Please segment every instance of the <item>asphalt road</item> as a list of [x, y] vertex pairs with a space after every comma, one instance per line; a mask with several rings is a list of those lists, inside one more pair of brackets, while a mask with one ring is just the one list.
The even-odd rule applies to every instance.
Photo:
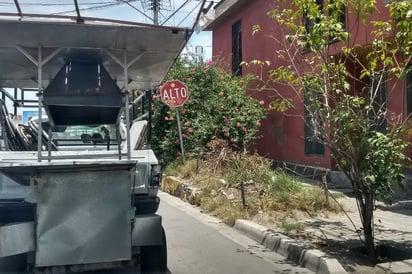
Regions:
[[262, 246], [233, 229], [223, 224], [217, 219], [201, 212], [201, 210], [186, 203], [177, 198], [164, 193], [160, 193], [161, 202], [158, 213], [163, 217], [163, 223], [166, 233], [168, 248], [168, 268], [172, 274], [194, 274], [198, 273], [203, 274], [232, 274], [249, 273], [253, 274], [268, 273], [314, 273], [308, 270], [289, 263], [281, 256], [273, 252], [268, 251]]

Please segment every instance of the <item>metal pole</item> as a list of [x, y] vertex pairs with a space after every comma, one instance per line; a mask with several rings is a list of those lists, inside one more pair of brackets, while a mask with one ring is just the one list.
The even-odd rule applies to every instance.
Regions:
[[37, 148], [38, 152], [37, 153], [38, 162], [41, 162], [42, 155], [41, 151], [42, 151], [42, 106], [43, 97], [42, 84], [42, 50], [40, 45], [38, 48], [38, 59], [37, 63], [38, 69], [38, 134], [37, 139], [38, 137], [37, 143], [38, 141]]
[[77, 0], [74, 0], [75, 7], [77, 15], [77, 23], [84, 23], [84, 20], [81, 18], [80, 11]]
[[147, 145], [150, 150], [151, 146], [152, 128], [152, 90], [149, 90], [145, 92], [148, 97], [148, 128], [147, 141]]
[[178, 128], [179, 137], [181, 150], [183, 163], [185, 163], [185, 156], [183, 142], [181, 128], [180, 121], [179, 108], [176, 108], [176, 116], [177, 120]]
[[159, 17], [160, 0], [153, 0], [153, 19], [154, 25], [158, 25], [159, 24], [159, 20], [158, 15]]
[[16, 117], [17, 115], [17, 110], [18, 104], [17, 100], [18, 100], [17, 88], [14, 88], [14, 95], [15, 101], [13, 103], [13, 111], [15, 112], [13, 112]]
[[122, 154], [121, 145], [121, 141], [122, 141], [120, 132], [120, 128], [118, 127], [116, 127], [116, 134], [117, 146], [119, 158], [120, 161], [121, 159]]
[[52, 140], [52, 127], [50, 126], [48, 130], [48, 158], [49, 156], [48, 161], [51, 162], [51, 156]]
[[18, 0], [14, 0], [16, 8], [17, 8], [18, 14], [20, 17], [22, 14], [22, 12], [20, 6], [18, 2]]
[[128, 86], [128, 70], [127, 61], [126, 50], [123, 50], [124, 73], [124, 86], [125, 98], [125, 108], [126, 128], [126, 135], [127, 141], [126, 139], [127, 147], [127, 159], [130, 160], [131, 158], [131, 153], [130, 134], [130, 122], [129, 105]]

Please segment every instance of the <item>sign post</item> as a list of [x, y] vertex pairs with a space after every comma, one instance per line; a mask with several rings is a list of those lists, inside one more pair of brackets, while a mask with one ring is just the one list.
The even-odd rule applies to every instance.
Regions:
[[161, 100], [167, 105], [171, 108], [176, 108], [176, 116], [178, 128], [179, 138], [182, 156], [183, 163], [185, 163], [185, 159], [183, 141], [180, 122], [179, 107], [183, 106], [189, 97], [188, 87], [182, 82], [178, 80], [169, 80], [163, 85], [162, 85], [160, 90], [161, 94]]

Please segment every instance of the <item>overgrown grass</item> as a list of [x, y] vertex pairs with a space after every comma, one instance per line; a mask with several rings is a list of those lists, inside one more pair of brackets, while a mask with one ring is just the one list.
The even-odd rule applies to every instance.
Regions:
[[178, 166], [178, 169], [179, 173], [182, 178], [192, 178], [196, 176], [196, 161], [195, 159], [191, 159], [187, 161], [186, 162], [184, 165], [182, 164]]
[[218, 217], [225, 223], [231, 226], [233, 226], [236, 220], [236, 219], [240, 219], [247, 218], [248, 215], [246, 211], [242, 209], [242, 205], [238, 202], [230, 201], [226, 197], [217, 195], [219, 196], [209, 195], [211, 196], [203, 196], [200, 205], [205, 211], [209, 212]]
[[295, 231], [298, 232], [302, 231], [305, 229], [305, 225], [303, 223], [295, 222], [289, 222], [285, 219], [282, 219], [279, 225], [280, 229], [281, 228], [287, 232]]
[[[196, 160], [188, 160], [185, 165], [173, 163], [167, 167], [165, 171], [177, 171], [180, 177], [187, 179], [197, 188], [201, 190], [199, 195], [190, 202], [199, 206], [208, 212], [216, 216], [229, 225], [233, 225], [236, 219], [243, 218], [249, 218], [259, 213], [266, 212], [277, 212], [282, 216], [288, 215], [292, 217], [294, 209], [310, 215], [315, 215], [322, 211], [330, 211], [337, 212], [341, 210], [332, 198], [326, 199], [323, 188], [312, 186], [304, 186], [300, 180], [287, 174], [281, 170], [272, 170], [270, 161], [259, 156], [233, 154], [226, 158], [222, 166], [222, 170], [216, 170], [214, 163], [201, 161], [197, 171]], [[281, 221], [279, 226], [286, 230], [297, 230], [304, 229], [304, 225], [298, 223]], [[243, 182], [246, 202], [246, 206], [244, 209], [241, 200], [240, 182]]]
[[291, 176], [286, 174], [285, 172], [281, 170], [276, 170], [278, 171], [274, 172], [268, 183], [270, 191], [275, 194], [279, 192], [283, 192], [296, 193], [302, 191], [303, 187], [302, 182], [295, 178]]
[[166, 166], [163, 170], [164, 175], [169, 176], [178, 176], [179, 174], [178, 165], [179, 167], [179, 162], [175, 162], [177, 161], [173, 162], [172, 162]]
[[255, 155], [234, 154], [225, 161], [224, 168], [227, 180], [231, 185], [237, 183], [242, 182], [253, 181], [257, 183], [266, 184], [264, 183], [270, 181], [273, 176], [273, 171], [271, 168], [271, 161], [259, 156]]

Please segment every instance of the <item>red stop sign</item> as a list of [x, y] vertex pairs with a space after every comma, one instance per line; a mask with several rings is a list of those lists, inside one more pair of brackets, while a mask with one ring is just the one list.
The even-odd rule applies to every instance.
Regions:
[[163, 102], [170, 107], [179, 107], [183, 105], [187, 100], [189, 98], [189, 94], [187, 86], [182, 82], [178, 80], [169, 80], [162, 86], [160, 90], [161, 92], [161, 98], [162, 102]]

